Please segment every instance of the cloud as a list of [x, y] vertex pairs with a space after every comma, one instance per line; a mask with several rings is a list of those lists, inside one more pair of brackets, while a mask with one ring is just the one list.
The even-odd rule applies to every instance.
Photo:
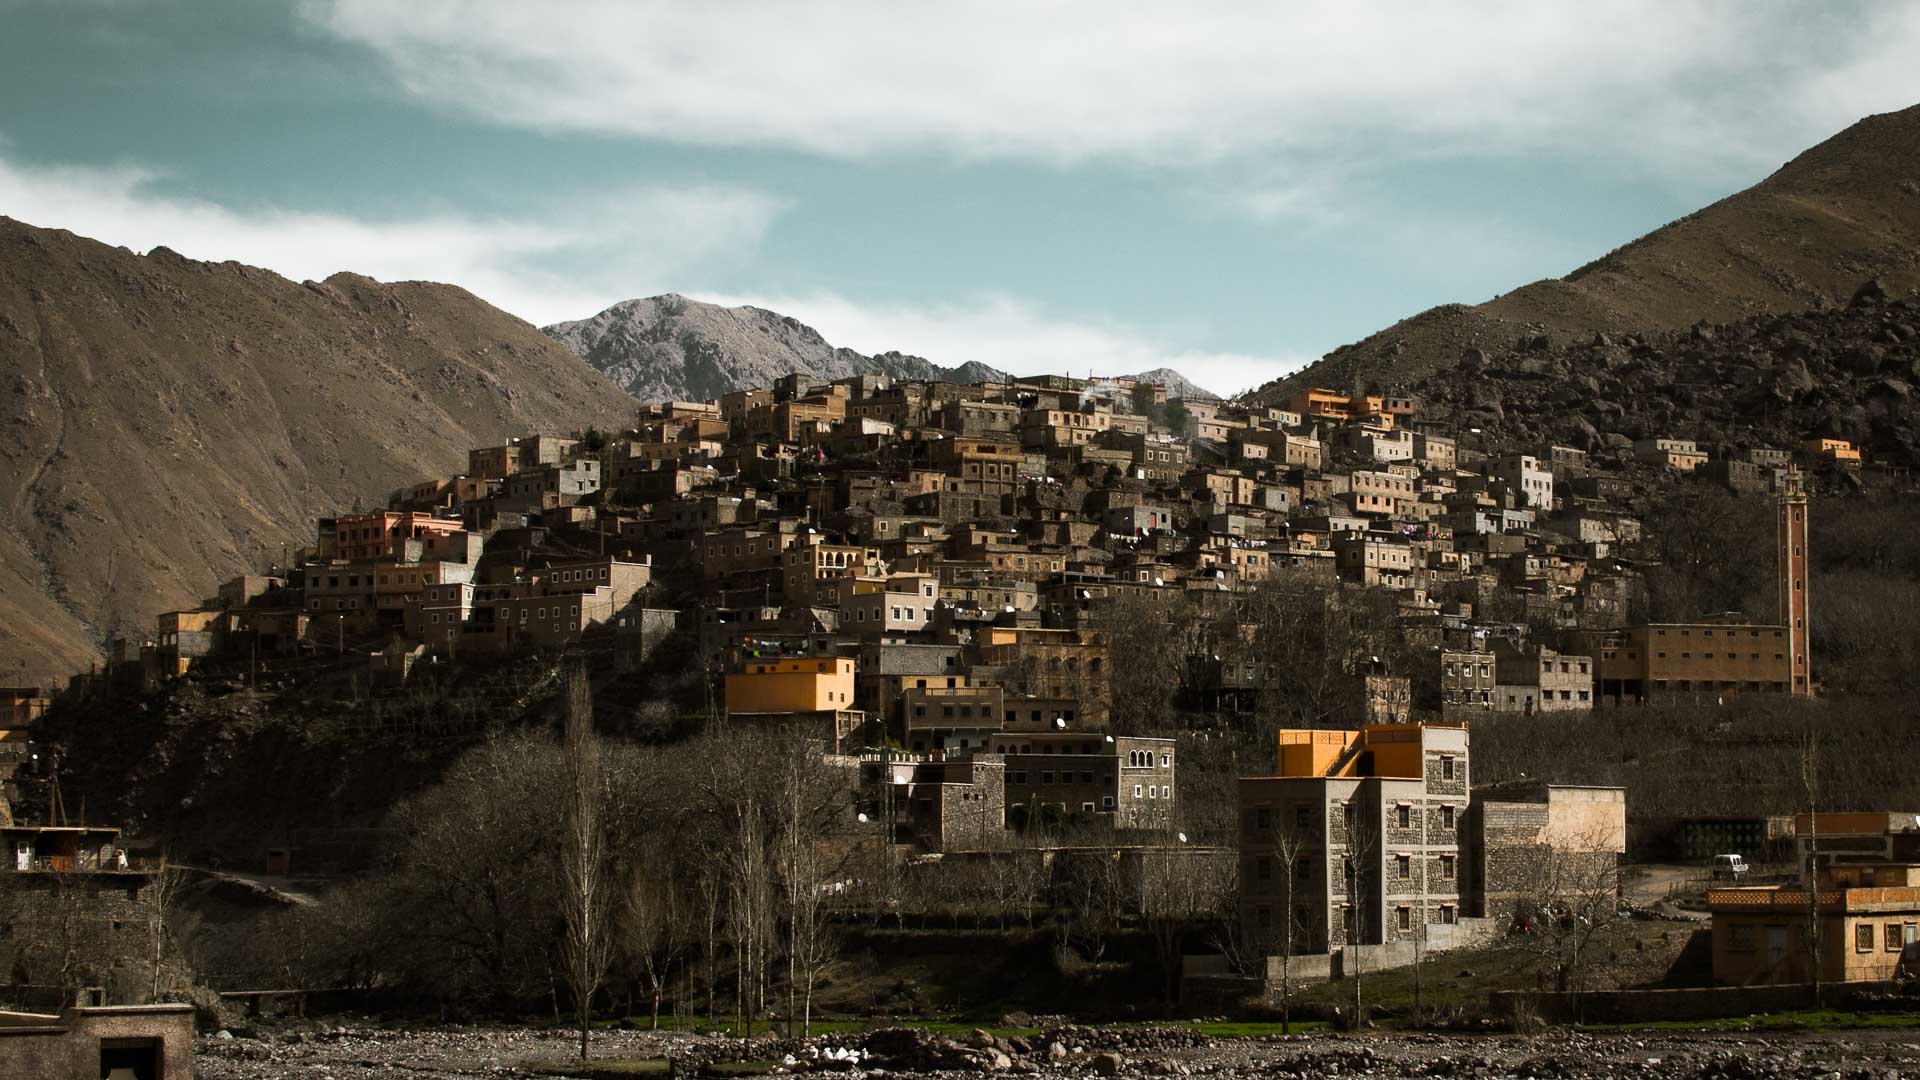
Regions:
[[747, 304], [787, 314], [818, 330], [828, 342], [867, 353], [895, 350], [921, 356], [947, 367], [975, 361], [1019, 375], [1056, 374], [1079, 376], [1131, 374], [1169, 366], [1212, 393], [1234, 394], [1303, 367], [1318, 357], [1290, 351], [1261, 355], [1201, 350], [1172, 344], [1176, 333], [1113, 322], [1096, 322], [1052, 316], [1015, 297], [988, 295], [948, 304], [873, 304], [834, 294], [759, 296], [703, 294], [695, 298], [727, 305]]
[[1176, 168], [1266, 152], [1301, 156], [1429, 150], [1481, 154], [1551, 152], [1693, 176], [1748, 175], [1867, 113], [1912, 105], [1911, 59], [1920, 45], [1920, 8], [1895, 4], [1731, 4], [1706, 0], [1636, 0], [1604, 5], [1543, 4], [1533, 0], [1391, 5], [1251, 0], [1190, 5], [1119, 5], [1091, 0], [902, 4], [889, 0], [853, 0], [800, 6], [769, 0], [698, 3], [561, 0], [536, 5], [472, 0], [301, 0], [307, 20], [384, 58], [401, 84], [418, 97], [520, 126], [615, 133], [715, 145], [796, 148], [837, 158], [911, 152], [1063, 162], [1112, 155]]
[[265, 267], [297, 280], [348, 270], [386, 280], [432, 280], [459, 284], [497, 306], [538, 324], [583, 316], [643, 291], [665, 291], [703, 265], [752, 249], [783, 205], [760, 192], [722, 187], [637, 187], [605, 194], [549, 212], [514, 218], [483, 218], [442, 212], [388, 220], [293, 209], [242, 210], [158, 192], [156, 172], [137, 165], [108, 168], [23, 165], [0, 156], [0, 210], [32, 224], [61, 228], [141, 252], [162, 244], [192, 258], [237, 261]]

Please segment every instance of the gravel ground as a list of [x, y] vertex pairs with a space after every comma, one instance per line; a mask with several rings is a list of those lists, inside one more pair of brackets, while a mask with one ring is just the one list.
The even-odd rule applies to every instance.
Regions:
[[[1817, 1036], [1663, 1033], [1655, 1035], [1589, 1035], [1561, 1032], [1532, 1036], [1299, 1036], [1289, 1039], [1208, 1040], [1180, 1030], [1070, 1028], [1028, 1040], [991, 1040], [983, 1033], [960, 1039], [896, 1032], [817, 1038], [809, 1045], [764, 1038], [746, 1056], [779, 1060], [794, 1054], [798, 1072], [824, 1052], [861, 1050], [862, 1061], [813, 1067], [874, 1076], [955, 1075], [993, 1071], [1052, 1076], [1380, 1077], [1385, 1078], [1660, 1078], [1664, 1080], [1901, 1080], [1920, 1080], [1920, 1031], [1866, 1031]], [[344, 1080], [525, 1077], [528, 1060], [565, 1058], [573, 1045], [563, 1033], [542, 1029], [448, 1027], [402, 1030], [338, 1028], [199, 1041], [196, 1075], [204, 1080]], [[719, 1037], [615, 1031], [595, 1034], [596, 1057], [670, 1055], [686, 1061], [742, 1056], [739, 1041]]]

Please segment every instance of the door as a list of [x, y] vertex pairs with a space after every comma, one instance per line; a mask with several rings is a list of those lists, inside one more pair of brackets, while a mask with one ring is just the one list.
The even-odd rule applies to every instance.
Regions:
[[1786, 973], [1783, 969], [1787, 954], [1787, 928], [1783, 926], [1768, 926], [1766, 930], [1766, 972], [1768, 981], [1781, 982], [1787, 981]]
[[104, 1080], [163, 1080], [161, 1042], [157, 1039], [102, 1039], [100, 1046], [100, 1077]]

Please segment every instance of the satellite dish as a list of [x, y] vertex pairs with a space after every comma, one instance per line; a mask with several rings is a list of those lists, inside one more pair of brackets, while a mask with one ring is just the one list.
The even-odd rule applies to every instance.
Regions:
[[1183, 843], [1183, 844], [1188, 842], [1188, 837], [1183, 831], [1177, 834], [1178, 842]]
[[1063, 717], [1056, 717], [1054, 721], [1056, 728], [1062, 730], [1066, 729], [1067, 723]]
[[[1110, 734], [1105, 737], [1105, 743], [1111, 744], [1114, 742], [1114, 738]], [[1916, 820], [1920, 820], [1918, 816]]]
[[857, 815], [857, 821], [860, 823], [868, 823], [869, 821], [868, 815], [863, 812]]
[[1153, 582], [1157, 586], [1164, 586], [1165, 583], [1162, 577], [1156, 575]]

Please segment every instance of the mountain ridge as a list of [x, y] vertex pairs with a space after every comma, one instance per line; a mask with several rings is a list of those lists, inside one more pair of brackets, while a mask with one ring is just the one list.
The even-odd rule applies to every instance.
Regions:
[[1006, 373], [974, 361], [950, 368], [899, 351], [867, 355], [828, 343], [818, 331], [790, 316], [750, 305], [727, 307], [669, 293], [619, 302], [588, 318], [551, 324], [542, 331], [643, 402], [714, 399], [733, 391], [771, 385], [778, 378], [796, 372], [830, 380], [877, 372], [899, 379], [975, 382], [1005, 379]]
[[1564, 276], [1530, 283], [1477, 305], [1445, 304], [1414, 314], [1254, 391], [1253, 400], [1267, 403], [1314, 384], [1335, 389], [1396, 389], [1445, 369], [1467, 352], [1503, 349], [1521, 338], [1544, 337], [1559, 345], [1600, 333], [1662, 330], [1843, 306], [1863, 279], [1878, 279], [1897, 293], [1920, 285], [1920, 105], [1868, 117], [1795, 156], [1769, 176], [1586, 263]]
[[[972, 360], [949, 368], [917, 355], [895, 351], [867, 354], [830, 344], [818, 331], [793, 316], [751, 305], [727, 306], [694, 300], [676, 292], [619, 302], [588, 318], [551, 324], [542, 330], [643, 402], [714, 399], [733, 391], [765, 386], [794, 371], [830, 381], [875, 372], [900, 380], [976, 383], [1011, 379], [1009, 372]], [[1161, 367], [1127, 377], [1165, 380], [1176, 397], [1183, 391], [1210, 399], [1219, 398], [1171, 368]]]
[[100, 658], [106, 637], [150, 638], [151, 613], [194, 605], [225, 579], [311, 540], [312, 519], [344, 509], [357, 497], [465, 468], [465, 449], [529, 432], [625, 423], [632, 412], [627, 396], [526, 324], [456, 286], [419, 282], [382, 283], [350, 272], [301, 283], [238, 262], [200, 262], [159, 246], [146, 255], [0, 216], [0, 354], [8, 380], [0, 392], [0, 421], [9, 435], [0, 451], [0, 680], [53, 685]]

